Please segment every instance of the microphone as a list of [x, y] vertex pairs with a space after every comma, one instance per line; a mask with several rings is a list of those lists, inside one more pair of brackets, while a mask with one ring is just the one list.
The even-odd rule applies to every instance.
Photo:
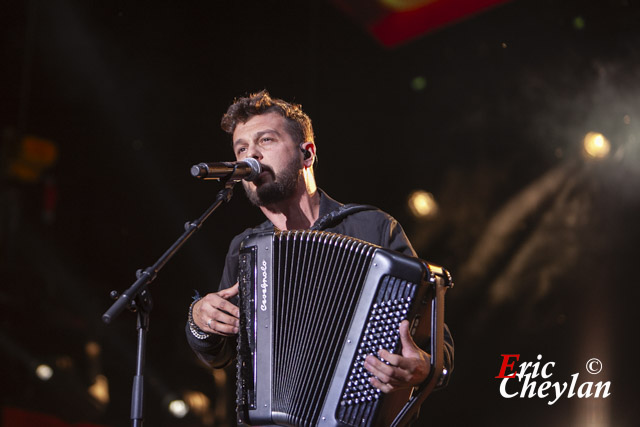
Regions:
[[262, 171], [260, 163], [255, 158], [248, 158], [241, 161], [231, 162], [200, 163], [191, 167], [191, 176], [206, 180], [216, 180], [225, 179], [235, 181], [239, 181], [243, 179], [248, 181], [252, 181], [257, 178]]

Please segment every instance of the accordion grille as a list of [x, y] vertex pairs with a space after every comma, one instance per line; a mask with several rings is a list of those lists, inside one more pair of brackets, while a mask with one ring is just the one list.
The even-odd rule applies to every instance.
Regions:
[[328, 387], [353, 315], [351, 308], [357, 303], [375, 246], [355, 239], [328, 233], [301, 231], [275, 233], [273, 244], [273, 263], [278, 266], [274, 275], [273, 327], [273, 367], [272, 410], [289, 415], [291, 424], [302, 425], [312, 425], [317, 422]]

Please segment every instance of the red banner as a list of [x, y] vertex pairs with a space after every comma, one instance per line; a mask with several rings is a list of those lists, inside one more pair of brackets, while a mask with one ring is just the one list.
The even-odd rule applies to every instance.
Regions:
[[381, 43], [386, 46], [393, 46], [412, 39], [426, 33], [458, 21], [471, 15], [500, 4], [505, 3], [510, 0], [380, 0], [375, 2], [358, 0], [333, 0], [335, 4], [362, 24]]

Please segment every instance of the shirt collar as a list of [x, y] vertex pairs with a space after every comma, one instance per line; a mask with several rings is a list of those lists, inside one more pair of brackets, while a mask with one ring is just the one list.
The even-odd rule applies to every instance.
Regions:
[[[321, 189], [318, 188], [318, 191], [320, 199], [320, 203], [319, 214], [317, 219], [314, 225], [323, 218], [330, 213], [342, 206], [343, 204], [333, 199], [329, 196]], [[264, 230], [271, 229], [275, 226], [271, 221], [267, 219], [267, 220], [254, 229], [260, 230]]]

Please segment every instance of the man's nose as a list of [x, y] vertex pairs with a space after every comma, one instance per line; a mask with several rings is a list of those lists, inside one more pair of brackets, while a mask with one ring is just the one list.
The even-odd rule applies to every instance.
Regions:
[[263, 158], [262, 153], [260, 149], [257, 145], [252, 145], [248, 147], [247, 153], [247, 157], [251, 157], [257, 160], [261, 160]]

